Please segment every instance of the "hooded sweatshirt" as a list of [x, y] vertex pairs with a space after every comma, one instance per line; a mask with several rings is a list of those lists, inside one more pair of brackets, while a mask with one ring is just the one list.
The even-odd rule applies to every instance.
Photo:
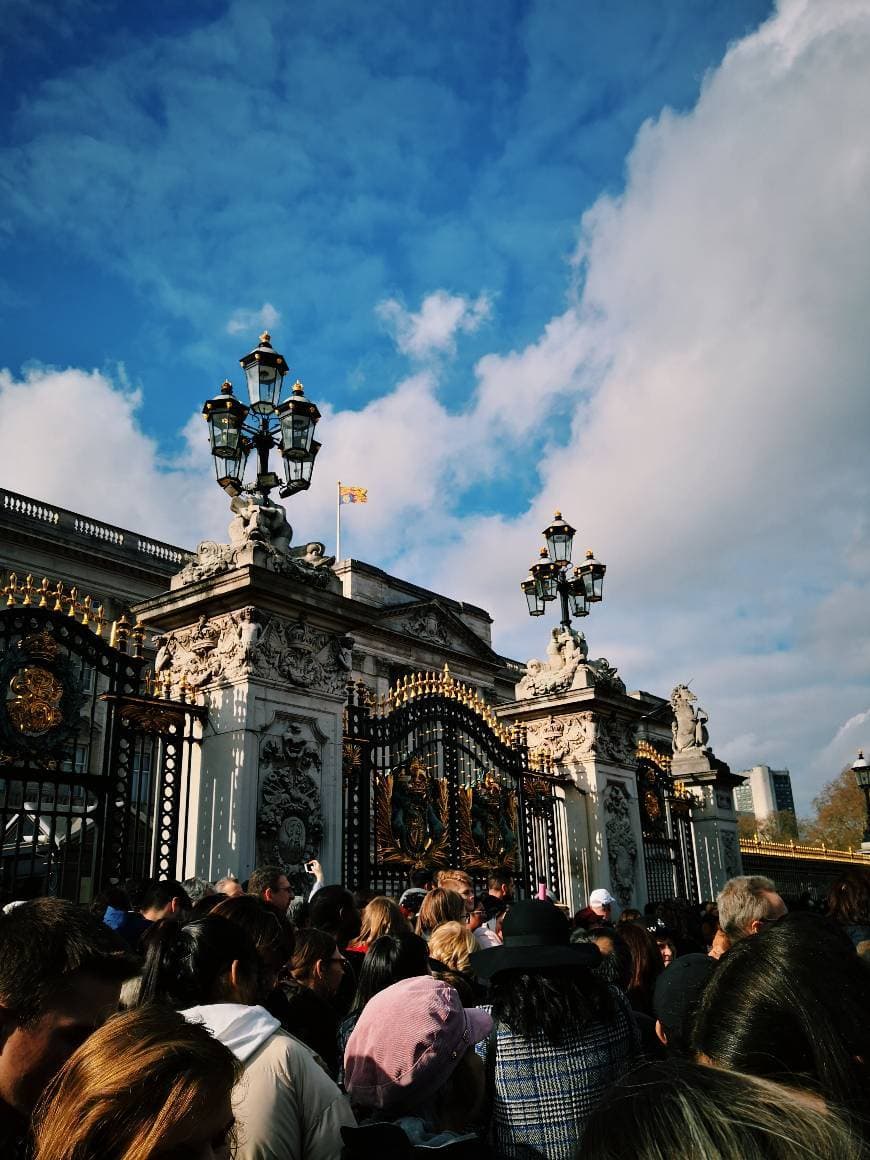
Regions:
[[262, 1007], [225, 1003], [190, 1008], [181, 1013], [190, 1021], [204, 1024], [215, 1037], [227, 1046], [244, 1066], [244, 1074], [232, 1097], [239, 1135], [238, 1160], [336, 1160], [342, 1150], [341, 1127], [356, 1125], [347, 1100], [317, 1061], [317, 1057], [306, 1045], [281, 1029], [279, 1022]]

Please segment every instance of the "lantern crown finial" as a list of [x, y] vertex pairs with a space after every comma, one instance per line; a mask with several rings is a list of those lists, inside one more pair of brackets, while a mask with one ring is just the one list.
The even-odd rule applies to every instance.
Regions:
[[259, 335], [259, 340], [261, 344], [267, 346], [271, 346], [271, 334], [266, 329]]
[[557, 509], [554, 512], [554, 518], [557, 519], [562, 519], [562, 515], [561, 510]]
[[304, 392], [303, 385], [301, 381], [297, 379], [294, 383], [292, 389], [294, 395], [301, 396]]
[[224, 395], [230, 395], [233, 393], [233, 389], [232, 384], [229, 379], [225, 379], [221, 386], [221, 393]]
[[546, 558], [549, 554], [546, 546], [542, 546], [539, 551], [539, 557], [542, 559]]

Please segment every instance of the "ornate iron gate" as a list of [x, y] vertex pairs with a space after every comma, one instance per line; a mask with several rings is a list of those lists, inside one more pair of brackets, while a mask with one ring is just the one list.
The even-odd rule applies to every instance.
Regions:
[[194, 706], [167, 701], [144, 693], [144, 628], [121, 618], [104, 640], [105, 618], [90, 598], [44, 579], [40, 587], [11, 573], [1, 589], [7, 605], [0, 610], [0, 898], [5, 901], [48, 893], [86, 902], [106, 883], [131, 877], [174, 876], [178, 830], [185, 813], [180, 797], [195, 719], [206, 712]]
[[520, 891], [528, 891], [541, 875], [558, 895], [561, 889], [556, 830], [555, 780], [529, 770], [527, 749], [522, 729], [505, 729], [475, 691], [454, 680], [445, 666], [444, 673], [419, 674], [400, 683], [383, 702], [374, 706], [364, 684], [349, 685], [344, 748], [344, 881], [352, 888], [372, 888], [395, 894], [406, 888], [408, 872], [415, 867], [462, 867], [480, 886], [493, 868], [513, 872]]
[[661, 753], [646, 741], [640, 741], [637, 747], [637, 780], [642, 830], [648, 901], [657, 902], [675, 897], [698, 902], [698, 890], [691, 830], [691, 796], [681, 791], [673, 782], [670, 775], [670, 756]]

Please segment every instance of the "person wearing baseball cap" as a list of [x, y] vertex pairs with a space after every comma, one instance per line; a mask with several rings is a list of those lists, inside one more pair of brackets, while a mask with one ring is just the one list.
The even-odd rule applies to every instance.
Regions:
[[344, 1062], [344, 1085], [360, 1119], [369, 1121], [343, 1134], [346, 1157], [381, 1155], [412, 1156], [416, 1146], [444, 1149], [451, 1156], [480, 1156], [480, 1141], [472, 1129], [483, 1105], [484, 1087], [483, 1065], [473, 1048], [492, 1031], [492, 1017], [481, 1008], [463, 1008], [455, 988], [427, 975], [402, 980], [375, 995], [363, 1010], [346, 1046]]
[[593, 926], [611, 922], [612, 905], [617, 901], [607, 889], [600, 888], [592, 891], [589, 896], [588, 905], [575, 915], [575, 925], [588, 929]]

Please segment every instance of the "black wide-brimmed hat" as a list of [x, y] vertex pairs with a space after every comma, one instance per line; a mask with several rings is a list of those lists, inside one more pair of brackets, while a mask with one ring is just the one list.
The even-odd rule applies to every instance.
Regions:
[[522, 970], [533, 972], [553, 967], [566, 966], [595, 967], [602, 959], [595, 944], [570, 944], [568, 920], [561, 911], [550, 902], [533, 899], [512, 903], [503, 923], [503, 946], [473, 952], [470, 958], [471, 967], [480, 977], [489, 978], [506, 970]]

